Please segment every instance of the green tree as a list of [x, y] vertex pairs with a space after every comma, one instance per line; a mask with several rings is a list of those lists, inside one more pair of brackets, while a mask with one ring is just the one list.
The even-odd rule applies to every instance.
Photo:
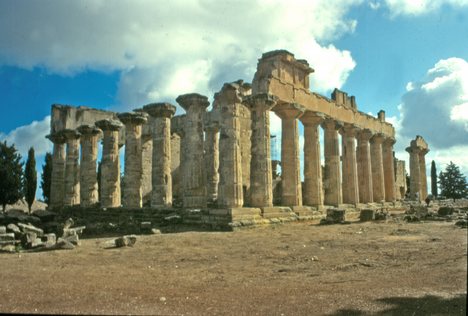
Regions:
[[468, 197], [468, 184], [464, 175], [460, 172], [459, 167], [452, 162], [446, 167], [444, 172], [441, 171], [439, 175], [439, 182], [442, 195], [448, 198], [458, 199], [461, 198]]
[[0, 142], [0, 202], [4, 213], [7, 204], [13, 204], [23, 197], [22, 190], [23, 164], [21, 161], [22, 157], [17, 151], [14, 145], [8, 146], [5, 140], [4, 142]]
[[438, 196], [437, 179], [437, 172], [435, 162], [436, 161], [432, 160], [431, 167], [431, 195], [432, 193], [433, 197], [437, 197]]
[[31, 207], [34, 202], [37, 188], [37, 176], [35, 156], [35, 152], [33, 147], [31, 147], [28, 152], [28, 156], [25, 167], [24, 178], [24, 193], [26, 201], [28, 205], [29, 212], [31, 212]]
[[49, 204], [50, 198], [51, 181], [53, 161], [52, 154], [48, 152], [45, 156], [45, 160], [44, 165], [42, 165], [41, 186], [45, 203]]

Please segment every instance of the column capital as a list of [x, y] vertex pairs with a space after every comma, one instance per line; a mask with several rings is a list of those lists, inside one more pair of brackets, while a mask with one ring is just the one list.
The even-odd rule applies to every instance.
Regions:
[[55, 132], [45, 136], [45, 137], [51, 141], [55, 144], [64, 144], [66, 141], [66, 139], [62, 131], [58, 131], [60, 132]]
[[360, 129], [356, 124], [344, 123], [343, 127], [340, 130], [340, 134], [347, 136], [356, 137]]
[[396, 143], [396, 139], [393, 137], [386, 137], [384, 140], [383, 144], [387, 146], [392, 146]]
[[427, 148], [421, 148], [420, 150], [420, 154], [425, 156], [430, 150]]
[[412, 146], [410, 146], [405, 149], [408, 153], [413, 154], [419, 154], [421, 152], [421, 148]]
[[146, 123], [147, 121], [147, 114], [144, 112], [127, 112], [123, 113], [119, 113], [117, 116], [121, 122], [125, 125], [141, 125]]
[[342, 128], [344, 124], [343, 122], [330, 118], [326, 118], [321, 124], [321, 126], [325, 129], [329, 129], [338, 130]]
[[369, 141], [372, 137], [375, 134], [369, 129], [363, 129], [357, 132], [357, 138], [362, 141]]
[[123, 126], [123, 124], [119, 121], [111, 119], [104, 119], [96, 122], [95, 121], [95, 125], [104, 131], [119, 131]]
[[160, 103], [154, 103], [148, 104], [143, 107], [143, 111], [149, 114], [150, 116], [155, 117], [159, 117], [170, 118], [174, 115], [176, 111], [176, 107], [169, 103], [164, 102]]
[[79, 139], [81, 135], [77, 130], [71, 129], [64, 129], [62, 132], [64, 137], [68, 142], [68, 140]]
[[92, 136], [101, 134], [102, 132], [100, 129], [93, 125], [87, 124], [85, 124], [80, 126], [76, 129], [84, 136]]
[[214, 98], [217, 102], [221, 102], [229, 104], [236, 103], [242, 103], [242, 97], [239, 84], [235, 83], [225, 83], [222, 88], [219, 92], [215, 93]]
[[296, 119], [300, 117], [304, 114], [305, 110], [303, 106], [296, 103], [280, 103], [282, 104], [277, 104], [273, 109], [276, 114], [282, 119]]
[[305, 113], [300, 117], [300, 121], [306, 126], [307, 125], [317, 126], [321, 124], [326, 118], [326, 115], [322, 113], [318, 112], [309, 111], [305, 111]]
[[276, 104], [278, 100], [278, 97], [274, 96], [275, 95], [264, 93], [260, 93], [262, 94], [251, 95], [244, 98], [243, 102], [245, 102], [251, 109], [256, 108], [264, 109], [265, 111], [267, 110], [271, 110]]
[[372, 143], [377, 144], [382, 144], [385, 139], [385, 135], [382, 133], [377, 133], [373, 135], [370, 140], [371, 140]]
[[209, 105], [209, 102], [207, 97], [199, 94], [197, 93], [191, 93], [187, 94], [180, 95], [176, 98], [176, 102], [180, 104], [187, 112], [189, 108], [193, 108], [193, 107], [202, 109], [202, 111], [205, 111], [206, 107], [210, 106]]

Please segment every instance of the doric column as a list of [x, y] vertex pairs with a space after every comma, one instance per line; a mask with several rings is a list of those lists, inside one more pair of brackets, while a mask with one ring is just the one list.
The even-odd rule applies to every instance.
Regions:
[[80, 190], [81, 206], [85, 207], [93, 205], [99, 202], [98, 189], [98, 185], [96, 167], [98, 152], [98, 141], [101, 131], [96, 127], [92, 125], [83, 125], [77, 128], [81, 135], [81, 149], [80, 172]]
[[[142, 138], [142, 182], [142, 202], [145, 206], [151, 204], [152, 184], [152, 158], [153, 144], [152, 135], [143, 135]], [[146, 123], [151, 125], [151, 122]]]
[[282, 104], [276, 106], [274, 109], [275, 113], [281, 118], [282, 122], [281, 156], [282, 177], [282, 204], [285, 206], [302, 206], [302, 190], [300, 172], [299, 144], [298, 125], [298, 119], [304, 113], [305, 109], [301, 106], [297, 104]]
[[425, 156], [429, 151], [430, 150], [424, 148], [420, 151], [419, 156], [419, 160], [420, 168], [419, 166], [421, 180], [420, 181], [420, 194], [421, 202], [425, 200], [427, 196], [427, 182], [426, 167]]
[[359, 203], [359, 198], [358, 175], [357, 170], [356, 147], [356, 134], [358, 130], [356, 126], [351, 124], [345, 124], [341, 130], [342, 138], [342, 157], [343, 155], [342, 164], [342, 186], [343, 202], [350, 204], [355, 204]]
[[370, 146], [371, 148], [371, 158], [372, 176], [373, 196], [374, 202], [379, 202], [385, 201], [385, 194], [384, 173], [382, 153], [382, 145], [384, 138], [383, 134], [379, 133], [371, 138]]
[[277, 98], [271, 95], [265, 94], [258, 94], [248, 98], [247, 102], [250, 106], [252, 122], [251, 121], [252, 134], [251, 138], [250, 191], [250, 203], [252, 207], [273, 207], [272, 177], [272, 170], [270, 144], [270, 111], [276, 104]]
[[152, 118], [151, 123], [152, 121], [153, 152], [152, 157], [152, 191], [151, 206], [157, 208], [172, 206], [172, 185], [171, 162], [171, 118], [174, 114], [176, 110], [175, 106], [168, 103], [153, 103], [143, 107], [144, 111], [148, 113]]
[[208, 201], [213, 202], [217, 200], [218, 196], [219, 172], [218, 173], [219, 165], [219, 127], [217, 123], [212, 123], [208, 126], [205, 126], [205, 162], [207, 190], [207, 195]]
[[421, 201], [421, 183], [420, 160], [419, 162], [420, 154], [420, 148], [411, 146], [406, 148], [406, 150], [410, 155], [410, 195], [411, 199]]
[[341, 176], [340, 167], [339, 139], [338, 136], [338, 131], [343, 125], [342, 123], [331, 119], [326, 119], [322, 124], [324, 131], [324, 156], [325, 160], [324, 177], [324, 182], [325, 192], [324, 203], [327, 205], [337, 206], [342, 203]]
[[66, 159], [65, 142], [66, 140], [62, 132], [58, 132], [45, 136], [54, 143], [53, 152], [52, 171], [51, 180], [50, 195], [49, 206], [52, 208], [57, 208], [63, 206], [64, 199], [65, 177], [65, 163]]
[[304, 126], [304, 200], [304, 204], [310, 206], [319, 206], [323, 205], [323, 197], [321, 161], [319, 132], [318, 128], [325, 118], [324, 114], [308, 111], [306, 111], [300, 119]]
[[240, 140], [240, 108], [242, 105], [242, 99], [237, 84], [227, 84], [224, 85], [221, 91], [215, 94], [215, 99], [218, 105], [220, 113], [220, 140], [219, 144], [222, 155], [219, 164], [219, 170], [220, 178], [218, 196], [218, 205], [222, 207], [226, 207], [230, 208], [243, 206], [242, 167]]
[[183, 130], [184, 134], [182, 141], [181, 147], [184, 152], [182, 155], [183, 195], [183, 203], [184, 207], [206, 207], [207, 202], [206, 195], [206, 178], [204, 170], [203, 118], [207, 106], [209, 105], [208, 98], [199, 94], [193, 93], [179, 96], [176, 100], [186, 111]]
[[373, 134], [369, 129], [365, 129], [360, 131], [357, 135], [357, 166], [358, 172], [359, 194], [359, 199], [360, 203], [372, 203], [373, 201], [372, 171], [371, 166], [371, 158], [369, 141]]
[[66, 153], [65, 178], [64, 199], [64, 206], [70, 206], [80, 204], [80, 174], [79, 157], [80, 133], [75, 130], [67, 129], [62, 131], [66, 139], [67, 146]]
[[123, 186], [123, 199], [122, 203], [124, 207], [134, 208], [138, 208], [142, 207], [143, 196], [142, 195], [142, 126], [147, 120], [146, 113], [129, 112], [127, 113], [122, 113], [118, 115], [119, 120], [125, 125], [125, 160]]
[[386, 138], [382, 145], [383, 149], [383, 160], [384, 172], [385, 194], [385, 200], [388, 202], [392, 202], [396, 200], [396, 191], [395, 176], [394, 167], [393, 146], [396, 140], [391, 137], [390, 138]]
[[101, 177], [100, 184], [101, 188], [100, 191], [101, 195], [100, 197], [101, 207], [106, 208], [117, 207], [121, 206], [120, 168], [119, 151], [119, 131], [124, 125], [119, 121], [109, 119], [105, 119], [95, 122], [96, 126], [100, 128], [103, 132], [103, 148], [101, 164]]

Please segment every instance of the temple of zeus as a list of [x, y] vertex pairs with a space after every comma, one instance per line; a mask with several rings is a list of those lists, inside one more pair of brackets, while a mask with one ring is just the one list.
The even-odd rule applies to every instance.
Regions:
[[[176, 116], [176, 106], [168, 103], [151, 103], [127, 113], [117, 113], [89, 108], [60, 105], [52, 105], [51, 133], [47, 136], [53, 144], [53, 167], [50, 208], [78, 205], [83, 207], [98, 205], [103, 208], [140, 208], [145, 206], [157, 209], [183, 206], [188, 209], [242, 209], [243, 214], [253, 213], [267, 216], [269, 212], [277, 212], [280, 205], [298, 213], [327, 206], [353, 205], [394, 202], [404, 197], [405, 190], [398, 184], [404, 171], [394, 158], [395, 131], [392, 125], [385, 121], [385, 112], [380, 111], [377, 118], [358, 111], [355, 97], [336, 89], [329, 98], [310, 91], [309, 77], [314, 71], [305, 60], [296, 59], [294, 55], [284, 50], [265, 52], [259, 60], [256, 73], [251, 84], [240, 81], [224, 84], [220, 91], [215, 94], [211, 106], [208, 97], [195, 93], [182, 94], [175, 100], [186, 113]], [[414, 199], [424, 199], [427, 194], [426, 173], [424, 155], [429, 151], [425, 142], [419, 135], [406, 150], [410, 153], [411, 195]], [[281, 120], [281, 204], [274, 206], [270, 134], [270, 114], [272, 110]], [[299, 124], [303, 124], [304, 160], [300, 161]], [[97, 172], [99, 142], [102, 142], [102, 158], [100, 162], [100, 181]], [[120, 161], [120, 150], [124, 145], [124, 161]], [[304, 170], [301, 176], [301, 162]], [[324, 136], [321, 145], [321, 132]]]

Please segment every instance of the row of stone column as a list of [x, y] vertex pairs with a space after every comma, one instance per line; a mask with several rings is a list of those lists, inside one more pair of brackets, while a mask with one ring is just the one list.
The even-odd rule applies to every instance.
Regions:
[[407, 147], [406, 150], [409, 153], [410, 157], [410, 199], [415, 200], [422, 201], [426, 199], [427, 195], [427, 180], [426, 167], [425, 156], [429, 151], [429, 149], [416, 146], [412, 142], [411, 146]]

